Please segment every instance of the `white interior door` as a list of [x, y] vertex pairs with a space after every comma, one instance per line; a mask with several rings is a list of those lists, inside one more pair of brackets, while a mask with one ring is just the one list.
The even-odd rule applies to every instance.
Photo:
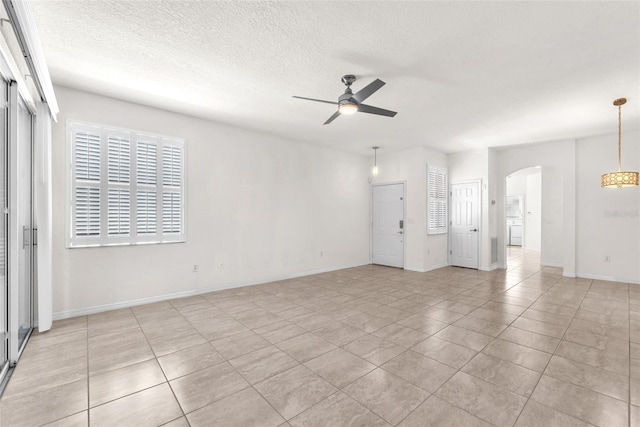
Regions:
[[377, 185], [373, 187], [373, 200], [372, 204], [373, 208], [372, 217], [373, 222], [372, 231], [373, 236], [372, 247], [372, 262], [375, 264], [404, 268], [404, 183], [399, 184]]
[[479, 241], [480, 231], [479, 227], [480, 221], [480, 184], [478, 181], [451, 185], [450, 201], [451, 205], [450, 248], [450, 265], [477, 269], [479, 266]]

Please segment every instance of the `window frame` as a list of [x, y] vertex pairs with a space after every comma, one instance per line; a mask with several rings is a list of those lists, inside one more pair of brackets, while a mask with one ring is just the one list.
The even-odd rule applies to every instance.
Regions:
[[[65, 203], [65, 243], [67, 248], [79, 248], [109, 246], [174, 243], [186, 242], [187, 231], [186, 210], [186, 170], [187, 144], [185, 139], [87, 122], [68, 119], [67, 124], [65, 165], [67, 170], [65, 185], [66, 196]], [[97, 235], [83, 236], [76, 235], [76, 190], [83, 187], [99, 189], [99, 231]], [[76, 135], [80, 131], [99, 136], [99, 181], [76, 179]], [[110, 189], [113, 196], [116, 190], [124, 190], [129, 192], [128, 207], [128, 235], [109, 234], [109, 199]], [[109, 138], [127, 140], [129, 144], [128, 165], [128, 182], [116, 181], [109, 181]], [[143, 191], [155, 193], [155, 234], [138, 233], [138, 214], [139, 204], [138, 193]], [[138, 171], [138, 148], [141, 143], [155, 145], [155, 183], [139, 182]], [[179, 194], [178, 208], [180, 232], [163, 233], [163, 197], [165, 193]], [[163, 181], [163, 150], [168, 147], [177, 147], [179, 156], [178, 161], [179, 169], [178, 174], [171, 173], [172, 184], [178, 176], [178, 185], [165, 185]], [[154, 210], [146, 211], [145, 219], [152, 217]], [[145, 177], [152, 176], [146, 170]], [[121, 216], [111, 218], [120, 221]]]
[[[449, 216], [448, 202], [449, 198], [448, 177], [448, 172], [447, 168], [430, 165], [428, 163], [427, 168], [427, 215], [426, 219], [427, 235], [448, 234]], [[431, 226], [431, 216], [435, 209], [437, 217], [435, 226]], [[443, 182], [438, 189], [431, 186], [438, 186], [437, 178], [439, 177]]]

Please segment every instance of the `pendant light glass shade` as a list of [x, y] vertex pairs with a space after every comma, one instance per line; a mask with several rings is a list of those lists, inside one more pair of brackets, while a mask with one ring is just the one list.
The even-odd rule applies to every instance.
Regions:
[[601, 177], [601, 188], [619, 188], [637, 186], [639, 185], [639, 173], [631, 171], [622, 171], [621, 164], [621, 106], [627, 102], [626, 97], [614, 100], [613, 105], [618, 107], [618, 171], [604, 174]]
[[372, 174], [373, 176], [377, 176], [379, 173], [379, 169], [377, 166], [377, 149], [380, 147], [374, 146], [376, 147], [372, 147], [374, 151], [374, 165], [372, 169]]

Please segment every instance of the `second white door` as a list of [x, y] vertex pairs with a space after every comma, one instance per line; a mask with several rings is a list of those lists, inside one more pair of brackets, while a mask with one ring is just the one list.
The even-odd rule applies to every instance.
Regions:
[[404, 184], [398, 184], [378, 185], [373, 187], [373, 196], [372, 204], [373, 208], [372, 217], [373, 222], [372, 231], [373, 236], [372, 241], [372, 262], [375, 264], [404, 268]]
[[479, 226], [480, 222], [480, 182], [467, 182], [469, 183], [451, 184], [451, 201], [450, 250], [450, 265], [478, 269], [479, 265], [479, 240], [480, 230]]

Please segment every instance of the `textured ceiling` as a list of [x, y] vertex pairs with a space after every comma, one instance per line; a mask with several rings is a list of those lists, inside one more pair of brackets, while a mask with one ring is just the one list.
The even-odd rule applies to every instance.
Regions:
[[[390, 150], [421, 145], [449, 152], [617, 132], [617, 113], [612, 104], [614, 98], [625, 96], [630, 100], [623, 109], [623, 129], [640, 129], [640, 2], [589, 1], [551, 2], [297, 2], [129, 1], [75, 1], [30, 1], [54, 83], [90, 91], [284, 137], [369, 154], [374, 144]], [[399, 112], [395, 118], [360, 114], [340, 117], [327, 127], [321, 124], [336, 110], [332, 105], [293, 99], [292, 95], [334, 100], [344, 91], [340, 76], [349, 73], [357, 75], [354, 92], [378, 77], [388, 83], [365, 103]]]

